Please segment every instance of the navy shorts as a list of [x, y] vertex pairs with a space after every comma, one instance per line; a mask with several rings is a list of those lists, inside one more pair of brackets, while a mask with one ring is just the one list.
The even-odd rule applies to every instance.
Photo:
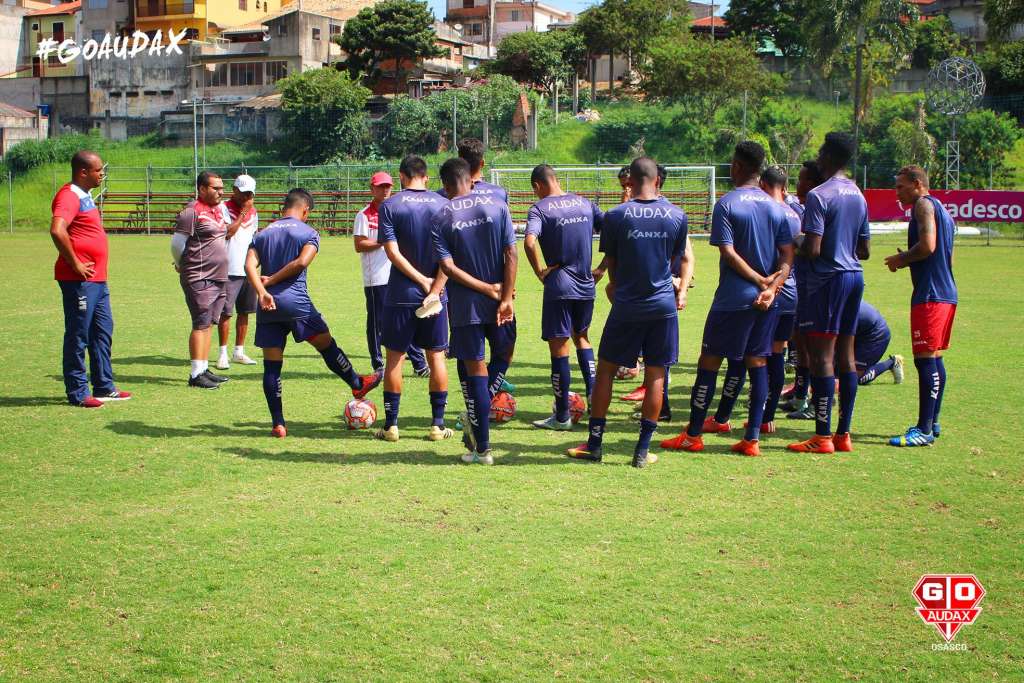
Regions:
[[310, 316], [286, 321], [257, 321], [254, 339], [255, 346], [262, 348], [285, 348], [289, 332], [296, 342], [300, 343], [329, 330], [328, 326], [320, 314], [316, 313]]
[[737, 311], [721, 311], [711, 310], [707, 317], [702, 340], [702, 353], [729, 359], [738, 360], [747, 356], [760, 357], [770, 356], [779, 310], [775, 308], [765, 311], [751, 308]]
[[879, 362], [884, 355], [887, 349], [891, 339], [891, 335], [887, 335], [884, 340], [875, 340], [863, 341], [860, 339], [855, 339], [855, 345], [854, 350], [856, 367], [867, 370], [866, 369]]
[[483, 323], [452, 327], [448, 352], [448, 356], [460, 360], [485, 360], [485, 342], [490, 348], [491, 356], [506, 354], [514, 348], [517, 334], [515, 319], [509, 323], [499, 326], [495, 323]]
[[855, 335], [858, 315], [864, 287], [863, 273], [859, 271], [838, 271], [825, 280], [803, 283], [798, 296], [798, 327], [801, 333], [830, 336], [841, 335]]
[[601, 338], [598, 355], [600, 359], [625, 367], [634, 367], [642, 354], [646, 366], [663, 367], [675, 364], [678, 358], [678, 319], [676, 314], [668, 317], [642, 321], [620, 321], [610, 316], [607, 320]]
[[592, 321], [594, 305], [594, 299], [588, 300], [544, 300], [542, 307], [542, 339], [546, 341], [558, 338], [568, 338], [585, 331], [589, 328]]
[[447, 306], [443, 306], [440, 314], [427, 318], [417, 318], [415, 314], [416, 306], [390, 306], [386, 305], [381, 316], [381, 343], [389, 350], [405, 352], [413, 344], [425, 350], [445, 350], [448, 346], [448, 319]]
[[795, 328], [796, 320], [796, 313], [778, 313], [774, 337], [774, 342], [787, 342], [791, 340]]

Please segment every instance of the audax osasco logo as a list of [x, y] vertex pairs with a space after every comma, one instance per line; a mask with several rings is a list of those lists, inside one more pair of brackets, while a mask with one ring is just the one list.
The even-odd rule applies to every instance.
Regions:
[[96, 59], [131, 59], [144, 52], [151, 56], [183, 54], [179, 46], [186, 36], [188, 29], [183, 29], [178, 33], [168, 30], [166, 43], [162, 31], [158, 30], [152, 38], [141, 31], [136, 31], [130, 36], [111, 36], [108, 32], [100, 42], [92, 38], [79, 47], [74, 39], [67, 39], [59, 43], [50, 37], [39, 41], [36, 55], [42, 62], [55, 55], [61, 64], [68, 64], [79, 58], [88, 61]]

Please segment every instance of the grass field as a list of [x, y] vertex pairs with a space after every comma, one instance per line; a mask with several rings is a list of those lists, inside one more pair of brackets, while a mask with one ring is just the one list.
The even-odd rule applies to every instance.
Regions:
[[[934, 449], [895, 450], [882, 441], [911, 423], [917, 399], [914, 373], [899, 387], [884, 377], [858, 395], [854, 454], [824, 457], [787, 455], [783, 444], [809, 431], [807, 423], [785, 424], [759, 460], [731, 457], [726, 439], [710, 436], [706, 455], [667, 454], [647, 471], [627, 467], [635, 432], [626, 403], [613, 405], [603, 465], [569, 462], [561, 453], [584, 436], [534, 432], [528, 424], [550, 409], [547, 351], [539, 338], [540, 289], [533, 277], [521, 272], [518, 303], [520, 342], [509, 378], [520, 387], [518, 420], [491, 431], [498, 458], [494, 468], [461, 465], [458, 443], [430, 444], [421, 438], [429, 418], [426, 381], [407, 375], [400, 443], [382, 445], [365, 432], [342, 431], [339, 414], [348, 392], [307, 345], [289, 347], [283, 396], [292, 434], [284, 441], [271, 439], [258, 368], [233, 367], [231, 382], [215, 393], [187, 389], [186, 312], [164, 238], [112, 237], [111, 283], [116, 320], [115, 367], [121, 387], [138, 393], [136, 400], [88, 412], [63, 405], [59, 350], [62, 322], [49, 240], [40, 234], [0, 237], [0, 265], [10, 285], [0, 307], [0, 438], [0, 679], [7, 680], [678, 680], [1020, 680], [1024, 604], [1022, 492], [1024, 473], [1016, 441], [1024, 375], [1017, 353], [1024, 320], [1013, 296], [1024, 261], [1024, 248], [965, 246], [956, 255], [961, 296], [943, 415], [944, 436]], [[325, 239], [310, 277], [314, 298], [359, 369], [367, 369], [359, 265], [347, 239]], [[911, 590], [925, 572], [974, 572], [988, 590], [978, 622], [957, 635], [966, 652], [933, 651], [940, 636], [917, 616]], [[674, 422], [658, 435], [675, 434], [684, 418], [701, 329], [717, 277], [714, 251], [700, 243], [697, 286], [681, 321], [682, 363], [673, 376]], [[890, 240], [867, 266], [868, 298], [890, 318], [896, 352], [908, 354], [908, 276], [889, 274], [879, 261], [897, 243]], [[609, 307], [602, 299], [594, 323], [599, 331]], [[462, 407], [455, 389], [450, 408]]]

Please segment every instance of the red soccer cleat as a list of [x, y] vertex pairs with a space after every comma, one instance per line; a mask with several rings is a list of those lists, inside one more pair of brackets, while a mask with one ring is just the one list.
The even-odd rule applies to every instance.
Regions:
[[832, 454], [836, 450], [831, 437], [814, 435], [812, 438], [802, 442], [791, 444], [787, 446], [788, 450], [801, 453]]
[[620, 397], [621, 401], [636, 402], [643, 401], [646, 396], [646, 387], [641, 385], [632, 391]]
[[[776, 433], [776, 427], [774, 421], [762, 423], [760, 430], [760, 434], [772, 434]], [[743, 426], [745, 430], [748, 426], [749, 422], [745, 421]]]
[[79, 403], [71, 404], [77, 407], [86, 408], [102, 408], [104, 405], [104, 403], [92, 396], [88, 396]]
[[831, 436], [835, 452], [853, 452], [851, 434], [848, 432], [843, 434], [834, 434]]
[[659, 442], [662, 448], [672, 450], [681, 450], [691, 452], [699, 452], [703, 450], [704, 446], [702, 436], [690, 436], [685, 430], [676, 437]]
[[744, 439], [732, 446], [730, 451], [750, 457], [756, 457], [761, 455], [759, 448], [759, 442], [756, 440], [749, 441]]
[[287, 433], [286, 427], [283, 425], [275, 425], [272, 430], [271, 436], [278, 438], [282, 438], [286, 437]]
[[780, 398], [781, 401], [785, 401], [789, 400], [794, 397], [795, 393], [795, 383], [785, 386], [781, 393]]
[[707, 417], [704, 422], [702, 428], [702, 433], [714, 434], [721, 433], [729, 433], [731, 430], [731, 425], [729, 421], [722, 423], [717, 422], [713, 417]]
[[362, 386], [358, 389], [352, 389], [353, 396], [357, 399], [361, 399], [380, 384], [383, 378], [383, 372], [377, 372], [369, 375], [360, 376]]

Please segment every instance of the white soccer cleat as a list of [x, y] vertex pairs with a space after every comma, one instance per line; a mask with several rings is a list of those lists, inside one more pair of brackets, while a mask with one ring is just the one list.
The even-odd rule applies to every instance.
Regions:
[[230, 364], [229, 359], [227, 355], [220, 355], [215, 366], [217, 369], [224, 370], [230, 369]]
[[494, 465], [494, 460], [489, 449], [485, 453], [481, 454], [474, 452], [469, 452], [462, 455], [461, 458], [464, 463], [473, 464]]
[[427, 436], [428, 440], [433, 441], [439, 441], [452, 438], [454, 434], [453, 430], [445, 426], [432, 425]]
[[558, 421], [555, 415], [552, 415], [542, 420], [532, 421], [533, 428], [544, 429], [556, 431], [571, 431], [573, 424], [571, 419], [564, 422]]
[[893, 355], [893, 364], [892, 371], [894, 378], [894, 384], [900, 384], [904, 381], [905, 371], [905, 361], [902, 355]]
[[231, 360], [242, 365], [254, 365], [258, 363], [249, 357], [243, 352], [235, 352], [232, 357]]
[[390, 427], [378, 429], [375, 433], [375, 438], [379, 440], [390, 442], [397, 442], [400, 438], [399, 431], [397, 425], [394, 425]]

